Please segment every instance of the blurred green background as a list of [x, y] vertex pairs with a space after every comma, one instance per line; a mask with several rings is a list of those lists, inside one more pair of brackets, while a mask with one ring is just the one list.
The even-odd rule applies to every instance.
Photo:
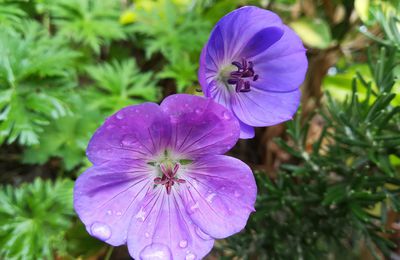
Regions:
[[72, 209], [72, 192], [74, 179], [90, 165], [84, 154], [88, 140], [107, 117], [122, 107], [147, 101], [160, 102], [165, 96], [175, 93], [202, 94], [198, 92], [197, 71], [200, 51], [207, 40], [213, 25], [225, 14], [243, 5], [255, 5], [274, 11], [299, 34], [308, 50], [309, 70], [302, 88], [302, 107], [295, 120], [278, 126], [257, 129], [256, 139], [241, 140], [230, 153], [249, 164], [257, 177], [259, 193], [256, 209], [245, 230], [229, 239], [217, 241], [209, 259], [399, 259], [400, 215], [400, 181], [399, 176], [400, 154], [400, 97], [395, 95], [400, 89], [399, 81], [400, 43], [399, 1], [357, 0], [76, 0], [0, 0], [0, 259], [130, 259], [125, 247], [112, 248], [88, 235]]

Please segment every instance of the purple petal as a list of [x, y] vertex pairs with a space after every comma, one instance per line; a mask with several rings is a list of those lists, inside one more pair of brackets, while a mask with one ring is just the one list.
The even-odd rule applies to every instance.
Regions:
[[205, 63], [206, 51], [207, 45], [203, 47], [200, 57], [200, 60], [198, 74], [198, 79], [204, 95], [207, 97], [209, 96], [208, 91], [207, 83], [206, 68]]
[[190, 219], [184, 208], [182, 200], [177, 192], [173, 192], [168, 196], [163, 188], [156, 188], [153, 192], [149, 193], [143, 201], [142, 206], [133, 218], [129, 229], [129, 233], [127, 242], [130, 255], [135, 259], [149, 260], [192, 259], [202, 259], [212, 248], [214, 240], [198, 228]]
[[[210, 97], [219, 104], [220, 104], [227, 108], [231, 111], [231, 93], [222, 83], [218, 83], [214, 80], [212, 81], [211, 81], [208, 87], [208, 95], [206, 95], [206, 97]], [[231, 87], [234, 88], [234, 86]]]
[[208, 44], [206, 55], [206, 60], [208, 60], [210, 65], [209, 68], [210, 68], [215, 71], [219, 70], [218, 69], [218, 64], [222, 63], [225, 57], [224, 46], [224, 41], [220, 27], [216, 26], [213, 31]]
[[239, 120], [240, 126], [240, 138], [243, 139], [249, 139], [254, 137], [255, 135], [254, 127], [247, 125], [240, 121]]
[[194, 223], [200, 227], [204, 232], [215, 238], [224, 238], [240, 231], [244, 228], [248, 219], [249, 215], [254, 209], [254, 205], [256, 197], [256, 186], [253, 174], [249, 167], [241, 161], [231, 157], [220, 155], [214, 155], [205, 157], [188, 166], [185, 172], [185, 176], [187, 184], [182, 191], [187, 211]]
[[288, 27], [284, 25], [284, 33], [281, 39], [276, 43], [261, 53], [252, 58], [253, 64], [254, 62], [255, 71], [259, 76], [256, 82], [252, 82], [252, 86], [266, 91], [279, 92], [287, 92], [295, 90], [301, 85], [304, 80], [308, 64], [307, 58], [305, 54], [306, 50], [304, 48], [300, 38]]
[[[284, 32], [281, 28], [277, 27], [268, 27], [261, 30], [254, 35], [245, 46], [240, 55], [238, 56], [244, 57], [251, 60], [251, 57], [255, 56], [261, 53], [267, 49], [275, 43], [280, 40]], [[210, 46], [212, 45], [211, 43]]]
[[241, 93], [234, 95], [232, 106], [234, 112], [238, 119], [248, 125], [255, 126], [268, 126], [273, 125], [292, 119], [293, 114], [297, 111], [300, 101], [301, 92], [298, 90], [285, 93], [277, 93], [264, 91], [253, 88], [250, 92], [245, 93]]
[[168, 96], [162, 103], [161, 107], [164, 112], [170, 115], [172, 128], [171, 139], [171, 146], [174, 153], [182, 155], [186, 158], [194, 158], [206, 154], [223, 154], [234, 146], [239, 137], [239, 123], [232, 113], [224, 107], [209, 99], [192, 95], [182, 94]]
[[98, 129], [90, 141], [87, 150], [87, 156], [92, 163], [97, 164], [110, 160], [117, 160], [123, 158], [129, 159], [150, 158], [161, 152], [169, 142], [170, 138], [171, 128], [168, 115], [163, 112], [157, 104], [151, 103], [144, 103], [139, 105], [131, 106], [122, 109], [107, 119], [105, 123]]
[[[275, 13], [253, 6], [245, 6], [227, 14], [218, 22], [211, 34], [207, 50], [213, 50], [215, 46], [210, 46], [213, 44], [221, 40], [215, 40], [215, 38], [221, 38], [224, 42], [224, 52], [225, 58], [231, 59], [234, 58], [242, 58], [237, 56], [242, 48], [249, 42], [255, 34], [267, 27], [274, 27], [272, 26], [280, 27], [282, 24], [281, 19]], [[213, 55], [214, 51], [207, 54]], [[229, 63], [233, 61], [234, 60], [230, 60]], [[221, 47], [221, 44], [217, 45]]]
[[142, 200], [148, 189], [152, 188], [153, 183], [151, 177], [155, 174], [149, 166], [144, 162], [132, 160], [116, 160], [94, 166], [85, 171], [76, 181], [74, 191], [74, 206], [75, 210], [91, 235], [114, 246], [122, 245], [126, 242], [127, 230], [133, 214], [137, 211], [137, 207]]

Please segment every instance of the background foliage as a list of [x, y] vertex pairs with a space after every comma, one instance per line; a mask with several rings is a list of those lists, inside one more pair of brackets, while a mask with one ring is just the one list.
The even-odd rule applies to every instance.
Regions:
[[72, 209], [73, 180], [89, 165], [85, 157], [85, 149], [92, 134], [108, 115], [125, 106], [147, 101], [158, 102], [167, 95], [178, 92], [195, 94], [198, 87], [197, 74], [199, 54], [213, 26], [220, 17], [242, 5], [255, 5], [275, 11], [301, 36], [308, 50], [309, 72], [302, 88], [303, 97], [301, 110], [293, 121], [278, 126], [257, 129], [256, 139], [240, 141], [231, 153], [252, 166], [256, 175], [259, 191], [256, 209], [244, 231], [228, 239], [219, 241], [207, 259], [366, 259], [395, 257], [399, 252], [400, 168], [400, 112], [399, 81], [400, 41], [399, 0], [345, 0], [127, 0], [0, 0], [0, 212], [0, 259], [56, 259], [97, 258], [128, 259], [126, 247], [120, 247], [111, 252], [106, 245], [90, 237], [80, 223]]

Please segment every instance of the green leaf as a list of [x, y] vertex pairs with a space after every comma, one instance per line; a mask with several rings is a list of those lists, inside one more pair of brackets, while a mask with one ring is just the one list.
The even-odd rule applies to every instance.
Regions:
[[68, 180], [59, 180], [53, 183], [50, 181], [44, 181], [40, 179], [36, 179], [33, 183], [28, 184], [24, 184], [19, 187], [5, 186], [0, 192], [0, 257], [6, 259], [53, 259], [54, 253], [57, 249], [64, 241], [63, 237], [66, 231], [71, 225], [71, 218], [73, 214], [72, 203], [72, 198], [73, 182]]
[[328, 24], [323, 20], [302, 18], [289, 24], [291, 28], [298, 34], [305, 44], [313, 48], [325, 49], [330, 46], [332, 42], [332, 38], [330, 29]]
[[71, 95], [68, 102], [72, 104], [72, 110], [73, 114], [63, 117], [56, 121], [52, 124], [44, 127], [43, 132], [38, 137], [39, 144], [29, 147], [24, 151], [23, 158], [24, 163], [44, 164], [52, 157], [56, 157], [61, 158], [64, 166], [67, 170], [71, 170], [85, 161], [85, 150], [91, 136], [104, 119], [96, 107], [90, 106], [90, 100], [82, 98], [84, 93], [78, 93], [78, 95]]
[[55, 2], [51, 9], [51, 14], [54, 19], [54, 23], [59, 29], [61, 34], [77, 43], [81, 43], [91, 48], [96, 54], [100, 54], [100, 46], [109, 44], [113, 40], [125, 39], [126, 34], [123, 27], [119, 22], [119, 16], [121, 9], [118, 1], [108, 0], [97, 1], [87, 0], [61, 0]]
[[46, 30], [38, 23], [31, 21], [26, 21], [18, 25], [18, 30], [7, 27], [0, 28], [0, 69], [0, 92], [2, 96], [0, 100], [0, 144], [6, 140], [10, 143], [17, 141], [23, 145], [38, 144], [38, 134], [43, 131], [43, 125], [47, 125], [53, 120], [68, 114], [69, 110], [68, 106], [63, 100], [64, 90], [72, 85], [75, 80], [73, 66], [77, 53], [67, 48], [62, 38], [50, 36]]
[[126, 106], [139, 103], [145, 101], [159, 101], [159, 91], [156, 85], [156, 83], [151, 72], [142, 73], [139, 69], [133, 59], [128, 60], [118, 61], [113, 61], [110, 63], [105, 63], [95, 66], [91, 66], [86, 69], [90, 77], [95, 81], [94, 84], [95, 89], [90, 92], [93, 105], [108, 112], [113, 112]]

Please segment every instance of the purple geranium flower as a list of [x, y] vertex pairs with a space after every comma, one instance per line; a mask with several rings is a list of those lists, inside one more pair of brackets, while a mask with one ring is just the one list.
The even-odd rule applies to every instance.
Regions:
[[168, 96], [160, 105], [149, 103], [126, 107], [107, 119], [94, 135], [89, 144], [87, 151], [88, 158], [94, 165], [81, 175], [76, 182], [74, 193], [74, 207], [90, 234], [114, 246], [127, 243], [131, 256], [136, 259], [202, 259], [211, 249], [215, 239], [224, 238], [243, 229], [254, 206], [256, 195], [256, 187], [254, 177], [249, 167], [239, 160], [222, 154], [229, 150], [239, 139], [239, 123], [231, 112], [211, 99], [183, 94]]
[[210, 97], [231, 110], [240, 122], [240, 138], [250, 138], [254, 136], [254, 126], [270, 126], [291, 119], [298, 107], [301, 93], [298, 88], [303, 81], [307, 67], [306, 51], [300, 39], [290, 28], [283, 24], [280, 18], [273, 12], [255, 7], [247, 6], [236, 10], [223, 17], [215, 26], [207, 43], [203, 49], [200, 59], [199, 80], [205, 96]]

